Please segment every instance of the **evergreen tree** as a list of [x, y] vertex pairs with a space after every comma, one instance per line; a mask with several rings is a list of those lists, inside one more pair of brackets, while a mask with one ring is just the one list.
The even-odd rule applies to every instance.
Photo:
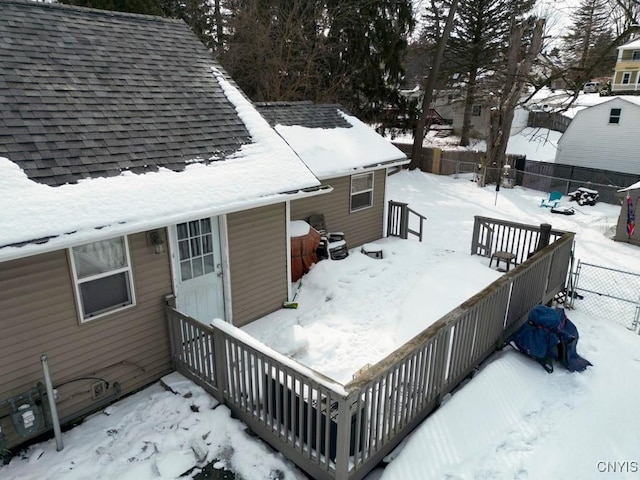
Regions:
[[504, 67], [503, 54], [508, 47], [510, 26], [521, 19], [535, 4], [535, 0], [461, 0], [458, 12], [458, 20], [450, 42], [449, 56], [450, 68], [454, 68], [465, 77], [465, 86], [463, 122], [460, 145], [468, 145], [473, 105], [486, 103], [481, 99], [487, 92], [482, 87], [483, 82], [482, 77], [494, 71], [498, 71]]
[[214, 10], [208, 0], [156, 0], [161, 4], [162, 14], [167, 17], [182, 19], [208, 48], [214, 49], [216, 45], [214, 33]]
[[329, 0], [325, 3], [329, 29], [325, 39], [327, 51], [325, 81], [330, 85], [334, 84], [336, 79], [341, 79], [341, 88], [336, 91], [336, 100], [344, 104], [357, 115], [368, 120], [372, 120], [380, 116], [385, 108], [398, 103], [398, 91], [403, 77], [402, 60], [407, 47], [407, 39], [414, 26], [411, 0]]
[[572, 70], [568, 79], [573, 83], [572, 87], [579, 90], [584, 82], [594, 77], [610, 76], [616, 61], [616, 51], [612, 41], [614, 37], [610, 20], [612, 11], [610, 3], [604, 0], [581, 0], [579, 7], [572, 12], [571, 17], [572, 25], [569, 33], [563, 37], [563, 54], [567, 67]]

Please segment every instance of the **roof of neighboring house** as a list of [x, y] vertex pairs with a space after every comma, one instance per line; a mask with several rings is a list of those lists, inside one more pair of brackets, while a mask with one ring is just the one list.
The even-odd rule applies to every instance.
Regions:
[[628, 192], [640, 190], [640, 182], [637, 182], [625, 188], [617, 190], [617, 192]]
[[257, 104], [257, 108], [282, 137], [296, 152], [318, 178], [327, 178], [356, 173], [359, 169], [380, 167], [409, 162], [405, 154], [373, 129], [350, 114], [341, 105], [315, 104], [311, 102], [268, 102]]
[[635, 106], [640, 106], [640, 97], [632, 95], [614, 95], [616, 96], [602, 97], [598, 97], [601, 99], [605, 99], [600, 102], [585, 106], [579, 110], [576, 111], [574, 118], [576, 118], [580, 113], [585, 111], [588, 109], [592, 109], [601, 107], [604, 108], [610, 108], [609, 102], [621, 101], [628, 103]]
[[137, 231], [169, 224], [186, 216], [243, 209], [252, 204], [281, 201], [292, 196], [286, 193], [319, 186], [319, 181], [237, 88], [183, 21], [18, 0], [0, 0], [0, 198], [0, 260], [15, 245], [30, 244], [38, 238], [52, 246], [93, 240], [96, 236]]
[[636, 37], [629, 42], [617, 48], [620, 49], [640, 49], [640, 37]]

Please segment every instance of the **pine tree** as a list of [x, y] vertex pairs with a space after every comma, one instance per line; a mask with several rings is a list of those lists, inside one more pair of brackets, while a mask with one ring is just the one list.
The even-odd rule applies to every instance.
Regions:
[[568, 79], [573, 83], [572, 87], [578, 90], [584, 81], [588, 81], [591, 77], [610, 76], [616, 60], [615, 49], [612, 42], [613, 36], [610, 19], [611, 15], [611, 4], [604, 0], [581, 0], [579, 7], [571, 13], [572, 26], [569, 33], [563, 37], [563, 55], [567, 66], [572, 72]]
[[483, 81], [482, 77], [493, 71], [499, 70], [504, 67], [501, 61], [503, 52], [508, 48], [510, 25], [519, 20], [534, 7], [535, 0], [461, 0], [458, 12], [458, 20], [451, 39], [449, 51], [449, 57], [450, 68], [454, 68], [465, 77], [464, 111], [460, 145], [468, 146], [471, 121], [472, 110], [479, 98], [486, 94], [482, 87]]
[[326, 36], [327, 59], [325, 79], [332, 86], [336, 79], [342, 79], [340, 89], [336, 91], [337, 100], [349, 107], [353, 113], [367, 120], [372, 120], [380, 115], [386, 107], [398, 103], [398, 91], [403, 77], [402, 60], [407, 48], [407, 39], [414, 26], [411, 0], [329, 0], [325, 3], [329, 29]]
[[209, 48], [213, 49], [215, 46], [213, 10], [208, 0], [157, 0], [161, 6], [163, 15], [168, 17], [177, 18], [184, 20], [203, 43]]

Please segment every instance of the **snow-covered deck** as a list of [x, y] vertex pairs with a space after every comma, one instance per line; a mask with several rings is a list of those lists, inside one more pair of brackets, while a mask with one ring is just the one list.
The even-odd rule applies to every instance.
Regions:
[[283, 309], [245, 326], [243, 330], [270, 347], [323, 374], [342, 384], [348, 383], [356, 372], [382, 359], [502, 275], [499, 271], [488, 268], [489, 258], [470, 255], [470, 244], [463, 250], [430, 247], [427, 241], [420, 243], [413, 239], [384, 238], [375, 243], [383, 249], [383, 259], [375, 259], [365, 255], [357, 248], [344, 260], [319, 262], [302, 280], [302, 286], [296, 300], [299, 306], [296, 310]]

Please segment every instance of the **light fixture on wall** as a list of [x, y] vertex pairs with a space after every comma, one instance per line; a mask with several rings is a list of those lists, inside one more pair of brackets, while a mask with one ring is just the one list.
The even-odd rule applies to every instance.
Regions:
[[153, 230], [148, 233], [148, 239], [150, 244], [154, 246], [155, 254], [164, 254], [166, 251], [166, 246], [161, 234], [159, 230]]

